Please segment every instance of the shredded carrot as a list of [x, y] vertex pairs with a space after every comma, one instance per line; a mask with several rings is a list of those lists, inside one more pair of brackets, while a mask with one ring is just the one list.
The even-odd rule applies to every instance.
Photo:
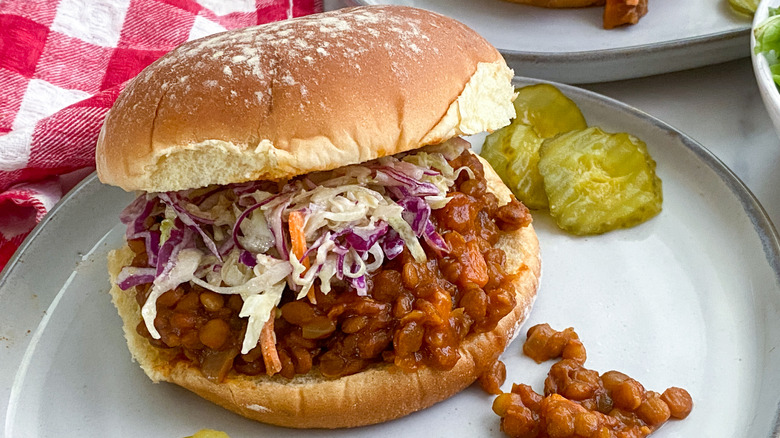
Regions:
[[[307, 247], [304, 229], [305, 217], [303, 212], [299, 211], [293, 211], [289, 213], [288, 224], [291, 239], [292, 251], [295, 257], [300, 260], [307, 251]], [[313, 287], [307, 292], [307, 297], [312, 304], [316, 304], [315, 291]], [[301, 262], [307, 269], [311, 266], [308, 257]]]
[[317, 303], [315, 292], [315, 287], [317, 286], [312, 286], [307, 293], [307, 297], [309, 300], [311, 304], [316, 305]]
[[282, 367], [281, 361], [276, 346], [276, 338], [274, 330], [274, 323], [276, 308], [273, 308], [269, 319], [262, 328], [260, 336], [260, 344], [267, 375], [271, 376], [281, 371]]

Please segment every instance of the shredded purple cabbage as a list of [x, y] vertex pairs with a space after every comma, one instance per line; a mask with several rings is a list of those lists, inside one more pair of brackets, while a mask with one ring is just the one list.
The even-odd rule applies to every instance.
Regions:
[[351, 229], [345, 234], [344, 239], [349, 245], [360, 253], [368, 251], [372, 246], [385, 236], [389, 227], [387, 223], [383, 221], [375, 225], [371, 225], [363, 227], [356, 227]]
[[125, 290], [138, 285], [152, 283], [156, 276], [156, 269], [152, 267], [143, 268], [131, 267], [124, 267], [117, 277], [116, 282], [120, 289]]
[[243, 250], [240, 255], [239, 257], [239, 261], [245, 265], [251, 268], [255, 267], [257, 265], [257, 261], [254, 255], [250, 252], [246, 250]]
[[396, 231], [392, 229], [390, 229], [383, 240], [380, 244], [384, 252], [386, 257], [391, 260], [393, 259], [402, 253], [404, 248], [404, 241]]
[[367, 284], [366, 279], [364, 275], [355, 279], [351, 282], [354, 288], [356, 289], [357, 295], [362, 296], [368, 296]]
[[431, 183], [417, 180], [389, 166], [377, 167], [375, 178], [378, 182], [384, 185], [389, 192], [400, 198], [412, 196], [418, 197], [439, 195], [439, 191], [437, 187]]
[[[205, 219], [196, 216], [191, 213], [179, 203], [178, 196], [174, 195], [172, 196], [166, 193], [161, 193], [157, 195], [164, 203], [172, 207], [178, 218], [185, 225], [200, 235], [204, 243], [211, 253], [217, 257], [222, 262], [222, 257], [220, 254], [215, 242], [202, 228], [198, 222]], [[205, 221], [200, 223], [208, 224]]]
[[284, 259], [288, 259], [289, 255], [288, 243], [288, 236], [286, 235], [283, 220], [283, 215], [284, 211], [289, 205], [291, 201], [291, 196], [271, 210], [267, 220], [275, 240], [275, 246], [280, 256]]
[[237, 219], [232, 229], [232, 239], [231, 239], [235, 246], [243, 250], [246, 250], [241, 244], [238, 239], [240, 231], [240, 226], [243, 221], [254, 211], [259, 208], [278, 198], [282, 194], [278, 194], [269, 197], [263, 200], [252, 205], [247, 207]]
[[[117, 285], [124, 290], [140, 284], [151, 283], [156, 279], [168, 275], [174, 266], [178, 253], [185, 248], [191, 248], [195, 246], [195, 235], [193, 231], [184, 226], [177, 218], [174, 225], [177, 226], [171, 230], [170, 237], [158, 247], [154, 246], [156, 255], [154, 263], [150, 258], [149, 261], [151, 267], [143, 268], [128, 266], [123, 267], [117, 279]], [[159, 232], [150, 235], [159, 237]]]
[[442, 256], [450, 252], [451, 248], [449, 246], [443, 238], [436, 230], [432, 223], [429, 220], [426, 224], [423, 234], [424, 239], [429, 246], [435, 251], [437, 255]]
[[420, 237], [425, 230], [426, 226], [430, 221], [430, 216], [431, 210], [429, 205], [422, 198], [418, 197], [409, 196], [396, 201], [398, 205], [401, 205], [404, 209], [402, 216], [405, 221], [410, 225], [417, 236]]
[[157, 277], [165, 275], [173, 268], [173, 262], [180, 251], [185, 248], [194, 247], [195, 240], [192, 231], [182, 226], [178, 218], [175, 222], [177, 227], [172, 229], [169, 237], [160, 247], [156, 268]]

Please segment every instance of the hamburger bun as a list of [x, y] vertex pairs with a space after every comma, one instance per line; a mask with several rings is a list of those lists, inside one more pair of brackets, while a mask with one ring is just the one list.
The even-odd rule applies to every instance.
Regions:
[[[257, 180], [282, 180], [315, 171], [333, 169], [438, 143], [457, 136], [498, 129], [514, 118], [512, 73], [496, 49], [464, 24], [434, 13], [408, 7], [382, 6], [353, 8], [219, 34], [182, 45], [144, 70], [123, 92], [107, 117], [97, 145], [97, 170], [101, 181], [130, 190], [161, 192]], [[307, 374], [288, 379], [275, 375], [245, 376], [231, 371], [222, 383], [210, 382], [192, 363], [174, 359], [169, 351], [156, 348], [135, 330], [141, 316], [133, 288], [122, 291], [116, 284], [118, 273], [134, 256], [127, 245], [109, 254], [112, 298], [124, 324], [124, 331], [132, 356], [154, 382], [172, 382], [241, 415], [267, 423], [298, 428], [332, 428], [360, 426], [390, 420], [427, 407], [466, 388], [500, 356], [531, 309], [540, 278], [539, 245], [532, 225], [502, 234], [497, 246], [506, 252], [506, 272], [512, 274], [517, 306], [489, 332], [468, 335], [460, 347], [460, 359], [448, 372], [425, 368], [408, 373], [391, 364], [375, 364], [360, 372], [337, 378], [324, 378], [315, 367]], [[483, 161], [488, 187], [504, 205], [512, 194], [488, 164]]]
[[[503, 352], [530, 312], [540, 280], [541, 267], [538, 240], [531, 225], [502, 237], [497, 246], [505, 251], [507, 262], [506, 271], [517, 274], [512, 285], [515, 289], [517, 304], [513, 311], [502, 319], [496, 328], [489, 332], [469, 335], [459, 348], [461, 356], [454, 368], [446, 371], [424, 368], [410, 374], [388, 364], [375, 365], [359, 373], [334, 379], [325, 378], [315, 370], [305, 375], [298, 375], [291, 380], [278, 376], [245, 376], [231, 373], [224, 382], [215, 383], [204, 377], [200, 370], [186, 362], [171, 363], [166, 351], [155, 348], [136, 331], [140, 312], [133, 290], [123, 291], [114, 283], [119, 270], [132, 259], [134, 253], [126, 246], [110, 253], [109, 270], [112, 282], [111, 295], [123, 322], [123, 329], [132, 356], [154, 382], [170, 382], [181, 386], [208, 400], [245, 417], [266, 423], [293, 428], [338, 428], [362, 426], [391, 420], [425, 408], [450, 397], [472, 384]], [[504, 203], [510, 199], [511, 193], [488, 164], [483, 161], [490, 190]]]
[[508, 124], [514, 115], [512, 73], [497, 50], [467, 26], [436, 13], [406, 7], [382, 6], [346, 9], [218, 34], [181, 45], [142, 71], [124, 90], [107, 116], [97, 144], [97, 172], [101, 181], [130, 190], [161, 192], [264, 179], [277, 180], [315, 171], [335, 168], [442, 142], [451, 137], [495, 130]]

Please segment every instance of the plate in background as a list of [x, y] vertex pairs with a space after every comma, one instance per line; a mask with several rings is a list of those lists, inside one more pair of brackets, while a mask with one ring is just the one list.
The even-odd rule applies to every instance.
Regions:
[[435, 11], [452, 17], [473, 28], [500, 50], [517, 75], [569, 83], [593, 83], [647, 76], [709, 65], [749, 56], [749, 39], [750, 19], [732, 12], [726, 0], [648, 0], [648, 13], [636, 25], [607, 30], [602, 28], [603, 7], [564, 9], [547, 9], [496, 0], [347, 0], [347, 3], [368, 5], [393, 4], [412, 6]]
[[[635, 228], [589, 237], [574, 237], [557, 230], [548, 216], [540, 212], [534, 217], [542, 247], [543, 277], [538, 299], [524, 328], [544, 321], [559, 329], [574, 326], [588, 350], [587, 367], [603, 372], [612, 369], [623, 371], [657, 392], [674, 385], [689, 389], [696, 407], [686, 420], [667, 423], [653, 437], [775, 437], [780, 399], [780, 252], [777, 234], [760, 205], [741, 182], [704, 147], [660, 121], [617, 101], [575, 87], [559, 87], [581, 107], [588, 121], [612, 131], [629, 131], [646, 141], [664, 184], [664, 210], [659, 216]], [[234, 415], [172, 384], [152, 384], [136, 364], [132, 363], [124, 341], [120, 322], [108, 294], [105, 254], [123, 240], [123, 229], [117, 218], [121, 209], [131, 201], [133, 195], [99, 183], [94, 174], [65, 197], [30, 235], [0, 277], [0, 424], [6, 437], [58, 437], [67, 434], [88, 437], [139, 436], [184, 437], [202, 428], [224, 430], [233, 438], [249, 436], [309, 437], [500, 436], [498, 417], [490, 411], [493, 398], [474, 386], [431, 408], [385, 424], [341, 431], [298, 431], [259, 424]], [[514, 382], [529, 383], [539, 392], [550, 363], [538, 365], [521, 354], [522, 335], [502, 356], [508, 371], [504, 391]]]

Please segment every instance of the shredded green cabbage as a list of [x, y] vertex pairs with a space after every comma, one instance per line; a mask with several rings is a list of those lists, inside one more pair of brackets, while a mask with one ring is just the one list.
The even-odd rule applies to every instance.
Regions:
[[159, 339], [160, 335], [154, 325], [154, 320], [157, 314], [156, 301], [162, 294], [172, 289], [181, 284], [194, 279], [194, 274], [200, 264], [202, 257], [202, 252], [196, 249], [187, 248], [178, 253], [176, 261], [171, 271], [158, 277], [154, 280], [150, 294], [143, 306], [141, 310], [142, 317], [149, 332], [154, 338]]

